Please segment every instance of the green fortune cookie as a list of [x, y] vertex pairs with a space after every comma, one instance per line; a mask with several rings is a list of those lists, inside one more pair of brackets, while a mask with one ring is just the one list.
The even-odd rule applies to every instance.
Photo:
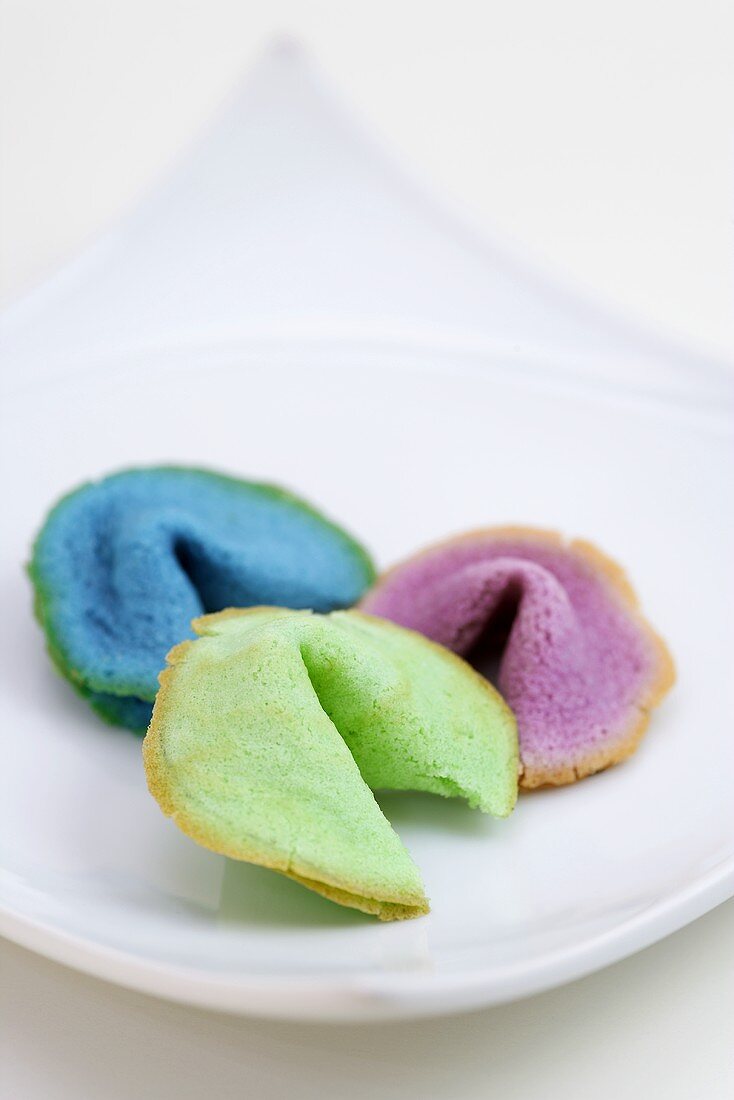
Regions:
[[352, 610], [323, 615], [268, 606], [209, 614], [192, 623], [199, 639], [180, 643], [169, 655], [143, 750], [149, 788], [164, 812], [194, 841], [227, 856], [272, 868], [336, 902], [390, 920], [418, 917], [429, 910], [419, 871], [374, 798], [372, 789], [417, 790], [466, 799], [471, 806], [502, 818], [511, 812], [517, 795], [518, 753], [515, 717], [494, 689], [461, 659], [412, 631]]

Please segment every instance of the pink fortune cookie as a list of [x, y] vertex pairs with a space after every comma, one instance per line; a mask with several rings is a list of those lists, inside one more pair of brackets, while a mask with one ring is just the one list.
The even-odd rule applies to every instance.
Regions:
[[555, 532], [509, 526], [468, 533], [422, 551], [383, 575], [360, 603], [362, 610], [419, 632], [459, 654], [494, 681], [518, 720], [521, 760], [521, 787], [568, 784], [622, 760], [635, 751], [648, 723], [651, 708], [667, 693], [675, 679], [673, 661], [665, 644], [639, 612], [636, 596], [619, 565], [584, 540], [568, 542]]

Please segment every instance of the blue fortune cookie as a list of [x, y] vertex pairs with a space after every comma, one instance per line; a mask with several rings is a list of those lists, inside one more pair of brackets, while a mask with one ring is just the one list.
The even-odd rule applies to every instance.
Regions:
[[300, 499], [278, 487], [243, 481], [205, 470], [169, 467], [126, 470], [72, 491], [51, 510], [35, 542], [29, 572], [35, 591], [35, 609], [55, 665], [99, 714], [111, 722], [139, 730], [147, 728], [158, 687], [158, 674], [172, 645], [192, 636], [191, 619], [226, 608], [271, 605], [325, 612], [353, 605], [375, 578], [374, 567], [366, 551], [346, 533]]

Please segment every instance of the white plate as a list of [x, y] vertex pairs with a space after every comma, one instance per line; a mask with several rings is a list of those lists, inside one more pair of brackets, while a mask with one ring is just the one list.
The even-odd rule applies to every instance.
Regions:
[[[726, 506], [731, 434], [719, 408], [589, 382], [558, 371], [415, 347], [293, 343], [150, 354], [19, 393], [6, 406], [2, 435], [6, 532], [1, 543], [4, 610], [1, 713], [6, 742], [0, 824], [3, 924], [6, 935], [59, 961], [150, 993], [226, 1010], [292, 1018], [353, 1019], [419, 1016], [505, 1001], [578, 977], [652, 942], [707, 910], [733, 892], [734, 861], [730, 815], [730, 716], [721, 708], [732, 648], [731, 521]], [[651, 619], [670, 642], [679, 668], [679, 685], [658, 712], [638, 754], [626, 764], [570, 788], [523, 796], [510, 820], [496, 823], [456, 802], [409, 794], [387, 794], [381, 802], [424, 873], [433, 913], [417, 921], [387, 926], [337, 906], [272, 873], [224, 859], [197, 847], [164, 818], [146, 791], [138, 737], [103, 726], [53, 672], [45, 655], [22, 566], [34, 531], [55, 496], [81, 480], [121, 466], [162, 461], [195, 463], [282, 482], [316, 501], [368, 543], [383, 565], [450, 531], [512, 521], [555, 527], [594, 540], [627, 566]]]

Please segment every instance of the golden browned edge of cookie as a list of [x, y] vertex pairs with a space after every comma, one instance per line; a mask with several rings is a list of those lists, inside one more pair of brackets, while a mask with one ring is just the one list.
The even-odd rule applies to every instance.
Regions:
[[574, 552], [604, 576], [611, 591], [647, 638], [656, 657], [656, 674], [641, 697], [633, 706], [633, 717], [614, 742], [600, 750], [590, 753], [575, 764], [557, 768], [528, 768], [520, 761], [520, 786], [524, 791], [543, 787], [567, 785], [625, 760], [635, 752], [648, 726], [652, 709], [659, 704], [674, 684], [676, 677], [674, 661], [666, 643], [642, 614], [637, 595], [621, 565], [592, 543], [583, 539], [567, 539], [559, 531], [516, 525], [474, 529], [432, 544], [396, 564], [379, 576], [375, 584], [357, 606], [362, 607], [369, 597], [389, 581], [392, 575], [410, 562], [459, 543], [489, 537], [498, 539], [515, 538], [549, 544]]
[[[429, 912], [429, 905], [425, 896], [420, 895], [381, 899], [373, 899], [348, 890], [343, 884], [324, 876], [319, 881], [309, 877], [307, 869], [280, 863], [253, 847], [223, 844], [197, 823], [188, 819], [183, 811], [177, 807], [170, 791], [162, 761], [164, 753], [160, 732], [160, 722], [168, 704], [168, 690], [176, 673], [176, 666], [184, 660], [186, 652], [196, 642], [188, 639], [172, 648], [167, 657], [168, 666], [159, 675], [160, 689], [157, 695], [150, 724], [142, 746], [143, 759], [148, 789], [166, 816], [170, 816], [180, 830], [201, 846], [230, 858], [259, 865], [277, 872], [337, 903], [375, 916], [384, 921], [416, 918]], [[229, 609], [196, 619], [192, 624], [195, 630], [206, 621], [229, 618], [262, 608]]]
[[[272, 612], [283, 616], [313, 613], [307, 609], [299, 610], [269, 605], [254, 605], [243, 608], [231, 607], [197, 617], [191, 621], [191, 625], [196, 634], [200, 636], [206, 636], [209, 632], [207, 628], [211, 625], [233, 618], [247, 617], [252, 614], [264, 611]], [[171, 655], [177, 650], [175, 646], [167, 656], [167, 660], [170, 664]]]

